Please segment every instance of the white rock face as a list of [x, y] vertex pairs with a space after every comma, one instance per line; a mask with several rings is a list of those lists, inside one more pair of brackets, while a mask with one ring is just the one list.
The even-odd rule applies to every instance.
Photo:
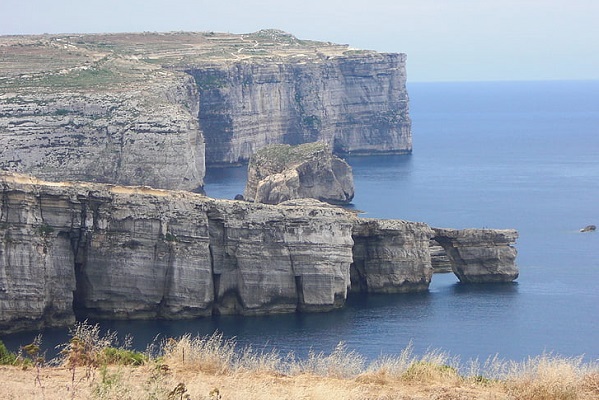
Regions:
[[333, 152], [355, 154], [410, 153], [412, 149], [411, 127], [406, 86], [405, 54], [365, 54], [306, 59], [264, 62], [258, 60], [206, 67], [198, 66], [188, 70], [197, 80], [201, 98], [200, 123], [206, 137], [207, 164], [237, 163], [247, 161], [253, 153], [269, 144], [296, 144], [322, 141], [329, 144]]
[[[191, 78], [181, 73], [170, 73], [157, 82], [147, 81], [142, 85], [128, 85], [124, 91], [99, 89], [93, 90], [55, 88], [51, 90], [41, 88], [31, 92], [23, 90], [0, 95], [0, 169], [33, 175], [50, 180], [80, 180], [130, 185], [146, 185], [165, 188], [193, 190], [202, 186], [205, 172], [204, 143], [197, 119], [199, 101], [197, 91]], [[190, 104], [191, 110], [183, 105]]]
[[373, 293], [389, 293], [412, 292], [427, 290], [430, 283], [433, 272], [429, 247], [430, 236], [434, 233], [429, 226], [423, 223], [411, 222], [396, 220], [383, 220], [360, 218], [355, 223], [352, 235], [354, 240], [353, 255], [353, 263], [351, 267], [352, 281], [352, 290]]
[[137, 319], [142, 318], [192, 318], [216, 314], [252, 315], [301, 311], [328, 311], [344, 306], [350, 285], [356, 291], [385, 293], [426, 290], [432, 273], [429, 242], [432, 237], [446, 249], [458, 277], [465, 282], [492, 282], [513, 280], [518, 275], [514, 263], [515, 249], [511, 246], [517, 235], [514, 231], [432, 229], [425, 224], [402, 221], [361, 219], [342, 209], [311, 199], [298, 199], [275, 205], [213, 199], [189, 192], [88, 183], [49, 182], [13, 173], [0, 173], [0, 332], [64, 325], [73, 321], [76, 313], [81, 317]]
[[3, 173], [1, 177], [0, 244], [0, 331], [64, 324], [73, 320], [73, 300], [76, 312], [86, 317], [105, 318], [188, 318], [219, 313], [248, 315], [297, 311], [325, 311], [340, 307], [344, 304], [350, 282], [349, 267], [352, 260], [351, 215], [341, 209], [328, 207], [319, 202], [274, 206], [213, 199], [187, 192], [172, 192], [144, 187], [127, 187], [85, 183], [52, 183], [21, 175]]
[[273, 143], [297, 144], [318, 141], [327, 142], [336, 153], [410, 153], [412, 148], [405, 70], [406, 54], [381, 54], [370, 51], [354, 51], [343, 45], [299, 40], [283, 32], [268, 30], [246, 35], [203, 33], [14, 36], [0, 38], [3, 57], [0, 67], [0, 170], [31, 174], [51, 181], [78, 180], [129, 185], [146, 185], [170, 189], [196, 190], [203, 185], [205, 164], [229, 164], [247, 161], [256, 150]]

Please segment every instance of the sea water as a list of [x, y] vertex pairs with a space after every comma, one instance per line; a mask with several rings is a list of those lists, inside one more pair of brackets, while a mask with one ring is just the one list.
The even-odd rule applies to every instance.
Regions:
[[[397, 355], [410, 344], [417, 354], [432, 350], [444, 351], [463, 360], [492, 357], [517, 360], [549, 352], [565, 356], [581, 356], [590, 361], [599, 360], [599, 232], [580, 233], [579, 229], [590, 224], [599, 225], [599, 82], [595, 81], [565, 82], [419, 83], [409, 84], [414, 149], [412, 156], [347, 157], [353, 168], [356, 191], [353, 207], [362, 211], [364, 217], [391, 218], [425, 222], [435, 227], [516, 228], [520, 235], [517, 245], [520, 276], [514, 284], [462, 286], [453, 274], [435, 274], [428, 292], [414, 294], [351, 296], [343, 310], [322, 314], [296, 314], [260, 317], [218, 317], [187, 321], [128, 321], [102, 322], [102, 328], [133, 334], [135, 347], [142, 349], [156, 337], [180, 336], [186, 333], [208, 335], [217, 330], [243, 345], [250, 344], [255, 348], [275, 348], [304, 357], [310, 350], [329, 352], [340, 342], [371, 360], [381, 355]], [[246, 167], [208, 170], [205, 189], [209, 196], [230, 199], [244, 190]], [[65, 341], [65, 329], [45, 332], [47, 345]], [[13, 348], [30, 339], [25, 333], [2, 338]]]

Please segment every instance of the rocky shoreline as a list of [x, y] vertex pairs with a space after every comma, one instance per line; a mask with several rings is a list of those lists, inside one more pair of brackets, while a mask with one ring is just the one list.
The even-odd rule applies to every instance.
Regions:
[[51, 182], [13, 173], [0, 173], [0, 333], [70, 324], [76, 316], [111, 319], [193, 318], [215, 314], [251, 315], [290, 312], [320, 312], [342, 307], [350, 291], [381, 293], [427, 290], [432, 274], [430, 251], [431, 238], [444, 248], [455, 272], [463, 282], [509, 282], [517, 277], [514, 242], [518, 234], [512, 230], [471, 229], [465, 230], [438, 229], [416, 222], [359, 218], [351, 212], [312, 199], [299, 199], [276, 205], [257, 204], [240, 201], [213, 199], [189, 192], [77, 182]]

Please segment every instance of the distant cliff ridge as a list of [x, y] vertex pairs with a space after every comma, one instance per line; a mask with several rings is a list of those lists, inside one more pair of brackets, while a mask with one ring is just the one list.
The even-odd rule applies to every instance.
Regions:
[[270, 62], [245, 61], [213, 67], [199, 67], [188, 70], [197, 82], [201, 100], [199, 119], [206, 140], [206, 160], [208, 164], [233, 163], [247, 161], [254, 152], [265, 145], [274, 143], [295, 144], [322, 141], [328, 143], [333, 151], [341, 154], [410, 153], [412, 149], [411, 128], [406, 87], [405, 55], [368, 53], [346, 56], [322, 57], [306, 61], [301, 59]]
[[0, 67], [0, 169], [31, 174], [50, 180], [77, 180], [191, 190], [203, 186], [205, 164], [227, 164], [247, 161], [252, 153], [266, 144], [278, 143], [295, 144], [324, 140], [337, 153], [369, 154], [376, 153], [409, 153], [412, 149], [404, 54], [382, 54], [371, 51], [355, 51], [344, 45], [301, 40], [281, 31], [265, 30], [245, 35], [210, 33], [1, 36], [2, 60]]
[[453, 269], [463, 282], [509, 282], [517, 277], [514, 243], [516, 231], [432, 229], [424, 223], [357, 218], [354, 214], [312, 199], [299, 199], [276, 205], [255, 204], [242, 201], [219, 200], [188, 192], [88, 183], [48, 182], [24, 175], [0, 173], [0, 332], [66, 325], [78, 317], [134, 319], [147, 318], [180, 319], [219, 314], [251, 315], [290, 312], [329, 311], [343, 306], [350, 291], [381, 293], [427, 290], [432, 274], [430, 244], [432, 238], [447, 251]]

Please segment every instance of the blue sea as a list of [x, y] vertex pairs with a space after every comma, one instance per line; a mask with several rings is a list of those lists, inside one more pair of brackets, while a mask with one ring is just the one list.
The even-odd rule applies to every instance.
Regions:
[[[356, 191], [353, 207], [365, 212], [362, 216], [422, 221], [436, 227], [515, 228], [521, 233], [517, 245], [520, 276], [514, 284], [469, 286], [460, 284], [454, 274], [435, 274], [428, 292], [418, 294], [351, 296], [343, 310], [322, 314], [298, 314], [262, 317], [217, 317], [191, 321], [102, 322], [102, 328], [133, 334], [135, 346], [142, 349], [157, 336], [179, 336], [185, 333], [207, 335], [217, 330], [241, 344], [290, 351], [302, 356], [312, 350], [329, 352], [341, 341], [368, 359], [397, 354], [410, 344], [417, 354], [438, 349], [464, 360], [496, 356], [518, 361], [547, 352], [564, 356], [583, 356], [586, 361], [599, 361], [599, 232], [580, 233], [579, 229], [590, 224], [599, 225], [599, 81], [557, 81], [549, 82], [409, 83], [414, 148], [412, 156], [347, 157], [353, 169]], [[209, 169], [205, 188], [211, 197], [232, 198], [244, 189], [246, 168]], [[21, 334], [2, 338], [11, 348], [28, 341], [33, 335]], [[66, 340], [64, 329], [44, 333], [48, 345]]]

